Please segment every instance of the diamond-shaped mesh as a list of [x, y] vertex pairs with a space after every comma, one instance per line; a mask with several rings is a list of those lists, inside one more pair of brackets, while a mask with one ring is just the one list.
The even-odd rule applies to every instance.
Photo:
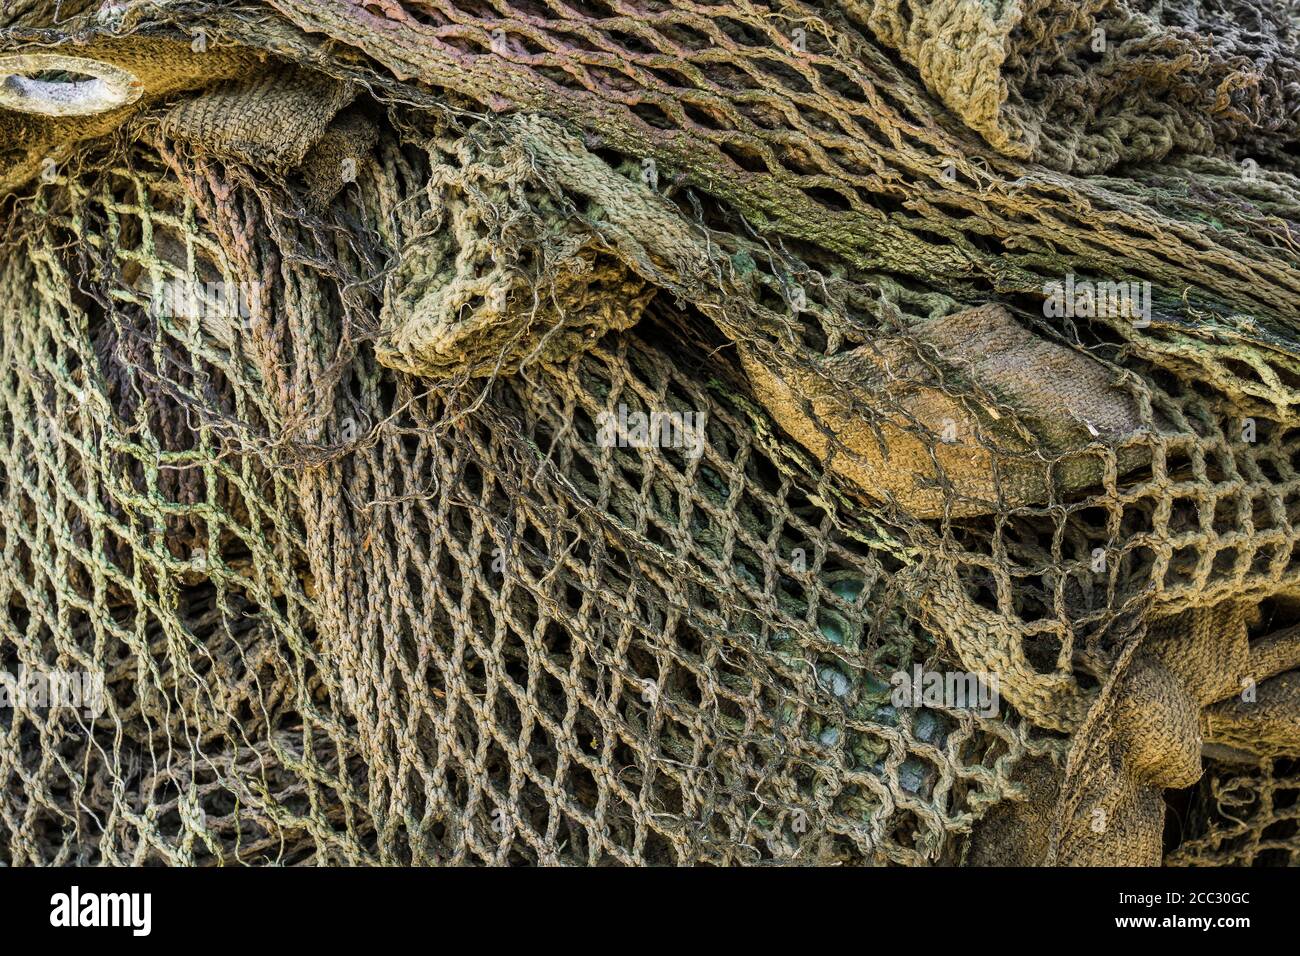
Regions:
[[[1148, 863], [1159, 854], [1163, 790], [1188, 786], [1205, 743], [1279, 760], [1294, 753], [1296, 638], [1270, 615], [1300, 594], [1300, 361], [1293, 320], [1300, 303], [1300, 195], [1291, 118], [1243, 133], [1242, 116], [1286, 98], [1294, 57], [1261, 45], [1257, 77], [1216, 53], [1193, 78], [1180, 58], [1222, 5], [1184, 3], [1078, 81], [1150, 70], [1183, 98], [1167, 112], [1111, 83], [1102, 108], [1044, 92], [1082, 55], [1074, 37], [1035, 76], [1032, 64], [1059, 34], [984, 33], [1014, 45], [1012, 99], [973, 119], [926, 64], [946, 35], [895, 35], [925, 4], [862, 5], [638, 0], [275, 0], [78, 19], [78, 49], [128, 69], [179, 70], [109, 130], [1, 117], [0, 187], [57, 146], [59, 161], [7, 203], [0, 270], [0, 671], [102, 673], [108, 705], [98, 716], [23, 704], [0, 710], [0, 862], [951, 863], [967, 856], [990, 817], [1041, 860]], [[1254, 824], [1225, 828], [1218, 776], [1176, 861], [1224, 853], [1263, 863], [1292, 851], [1285, 767], [1255, 775]], [[893, 706], [891, 678], [914, 669], [996, 677], [1003, 705], [993, 717], [957, 705]], [[1103, 313], [1052, 314], [1048, 288], [1078, 279], [1145, 283], [1152, 322]], [[609, 416], [698, 415], [697, 448], [608, 441]], [[1000, 136], [1012, 120], [1045, 134], [1079, 116], [1085, 178], [1052, 142], [1036, 167]], [[24, 2], [0, 50], [67, 41]], [[1130, 3], [1081, 8], [1076, 25], [1137, 23]], [[1244, 178], [1235, 148], [1250, 146], [1268, 168]], [[1113, 150], [1117, 120], [1137, 137]]]
[[[341, 305], [313, 268], [282, 264], [236, 334], [194, 316], [156, 314], [146, 280], [265, 274], [276, 253], [251, 203], [241, 206], [215, 178], [181, 184], [154, 159], [134, 153], [129, 164], [44, 187], [31, 208], [36, 225], [5, 271], [15, 310], [5, 329], [6, 409], [16, 428], [3, 459], [6, 664], [104, 670], [110, 706], [95, 722], [19, 709], [6, 724], [8, 862], [201, 861], [753, 862], [776, 859], [920, 862], [942, 859], [982, 806], [1001, 798], [1026, 741], [1014, 722], [889, 706], [889, 673], [929, 659], [936, 646], [890, 594], [890, 551], [819, 478], [812, 462], [781, 447], [764, 415], [724, 381], [700, 379], [706, 352], [663, 354], [679, 312], [666, 305], [635, 335], [614, 334], [588, 353], [530, 376], [449, 399], [360, 355], [336, 362]], [[701, 457], [598, 446], [595, 418], [617, 405], [707, 409], [707, 441]], [[335, 386], [321, 440], [357, 449], [294, 465], [290, 424], [305, 413], [273, 385], [284, 373]], [[198, 221], [221, 201], [232, 211], [222, 228], [251, 239], [236, 264]], [[284, 353], [300, 356], [292, 371], [273, 362]], [[393, 176], [375, 184], [375, 194], [400, 188]]]

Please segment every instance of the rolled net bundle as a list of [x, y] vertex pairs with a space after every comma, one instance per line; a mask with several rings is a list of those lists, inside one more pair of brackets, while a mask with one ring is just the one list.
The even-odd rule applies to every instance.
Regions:
[[[1006, 149], [919, 66], [915, 76], [875, 44], [900, 45], [855, 11], [782, 5], [283, 3], [242, 7], [112, 5], [84, 12], [18, 7], [0, 52], [75, 40], [79, 57], [146, 76], [138, 99], [91, 123], [0, 112], [13, 137], [3, 271], [5, 402], [1, 671], [102, 673], [101, 713], [12, 706], [0, 751], [6, 862], [761, 863], [1160, 862], [1165, 794], [1254, 760], [1271, 795], [1297, 745], [1294, 519], [1297, 508], [1294, 305], [1300, 294], [1292, 234], [1300, 199], [1285, 121], [1246, 134], [1218, 119], [1121, 173]], [[898, 707], [897, 676], [976, 674], [1002, 694], [992, 713], [946, 699]], [[1198, 810], [1170, 863], [1222, 845], [1220, 816]], [[1281, 819], [1246, 862], [1279, 862], [1295, 840], [1283, 798], [1261, 813]], [[1268, 79], [1221, 91], [1230, 104], [1295, 103]], [[1048, 96], [1039, 129], [1074, 116]], [[1282, 8], [1266, 25], [1285, 41]]]

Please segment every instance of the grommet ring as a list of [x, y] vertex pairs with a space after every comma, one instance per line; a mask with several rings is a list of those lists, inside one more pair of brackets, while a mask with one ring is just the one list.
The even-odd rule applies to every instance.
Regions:
[[[78, 116], [98, 114], [135, 102], [144, 92], [143, 84], [131, 73], [119, 67], [94, 59], [45, 53], [0, 55], [0, 108], [48, 116]], [[53, 72], [80, 75], [87, 79], [37, 79], [34, 75]]]

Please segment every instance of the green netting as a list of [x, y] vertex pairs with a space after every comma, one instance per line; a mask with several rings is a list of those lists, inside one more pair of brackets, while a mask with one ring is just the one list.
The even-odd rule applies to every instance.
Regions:
[[[837, 5], [625, 2], [274, 2], [64, 11], [19, 3], [0, 37], [0, 57], [62, 45], [142, 77], [140, 100], [89, 122], [0, 109], [6, 226], [0, 256], [0, 671], [102, 673], [102, 713], [20, 702], [0, 711], [2, 862], [766, 863], [1158, 862], [1163, 851], [1164, 791], [1195, 785], [1205, 756], [1215, 770], [1169, 862], [1277, 862], [1296, 845], [1283, 763], [1297, 751], [1300, 462], [1296, 135], [1292, 8], [1188, 3], [1154, 16], [1121, 4], [1087, 4], [1039, 35], [976, 4]], [[1001, 695], [991, 714], [950, 699], [904, 707], [892, 685], [916, 671], [977, 676]], [[977, 72], [1001, 97], [970, 100], [951, 61], [957, 7], [988, 46]], [[1225, 823], [1220, 775], [1260, 759], [1251, 823]], [[1189, 63], [1205, 31], [1235, 16], [1234, 50]], [[1132, 309], [1109, 309], [1090, 293], [1108, 281], [1140, 293]], [[1112, 149], [1125, 122], [1146, 129], [1144, 145]], [[669, 430], [636, 437], [636, 416], [661, 416]], [[1114, 44], [1099, 60], [1086, 51], [1098, 24]]]

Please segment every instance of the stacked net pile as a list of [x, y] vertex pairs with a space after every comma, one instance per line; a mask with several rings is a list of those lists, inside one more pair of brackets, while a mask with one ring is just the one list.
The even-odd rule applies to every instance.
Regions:
[[905, 56], [935, 93], [1001, 153], [1033, 158], [1052, 167], [1082, 173], [1102, 171], [1121, 163], [1163, 158], [1173, 151], [1209, 152], [1220, 142], [1249, 143], [1250, 148], [1271, 154], [1280, 140], [1295, 139], [1297, 116], [1288, 88], [1300, 77], [1294, 5], [1266, 0], [1174, 0], [1087, 0], [1080, 2], [1037, 1], [1028, 4], [892, 2], [847, 4], [847, 8], [882, 41]]
[[[971, 28], [1016, 49], [991, 111], [941, 82], [953, 33], [914, 3], [816, 10], [798, 3], [273, 3], [89, 12], [58, 27], [37, 3], [17, 10], [1, 51], [78, 38], [81, 54], [150, 75], [142, 98], [105, 129], [23, 122], [0, 181], [21, 194], [5, 207], [0, 397], [7, 413], [0, 459], [0, 669], [102, 671], [108, 700], [97, 716], [20, 705], [0, 713], [3, 862], [763, 863], [1150, 862], [1162, 855], [1163, 790], [1196, 783], [1205, 753], [1224, 758], [1171, 861], [1279, 862], [1296, 847], [1284, 758], [1300, 749], [1296, 599], [1300, 594], [1300, 351], [1294, 319], [1300, 299], [1291, 12], [1270, 6], [1255, 52], [1189, 62], [1198, 31], [1228, 15], [1208, 2], [1152, 19], [1130, 5], [1095, 4], [1044, 38], [980, 21]], [[893, 707], [890, 677], [917, 668], [992, 677], [1003, 695], [996, 715], [952, 705]], [[1142, 291], [1144, 312], [1045, 308], [1055, 293], [1114, 277]], [[1261, 759], [1250, 824], [1225, 823], [1219, 780], [1246, 755]], [[675, 414], [681, 441], [640, 443], [609, 421]], [[1119, 43], [1111, 61], [1075, 63], [1097, 23]], [[1092, 150], [1053, 153], [1056, 125], [1083, 130]], [[1144, 66], [1162, 75], [1160, 96], [1130, 95]]]
[[[569, 363], [453, 399], [361, 356], [339, 361], [345, 307], [318, 268], [282, 265], [285, 251], [323, 238], [269, 227], [254, 195], [213, 173], [181, 183], [156, 157], [135, 153], [41, 189], [30, 211], [41, 225], [6, 262], [5, 286], [24, 321], [5, 325], [6, 409], [15, 424], [4, 455], [5, 653], [8, 667], [75, 663], [107, 673], [108, 711], [97, 719], [20, 709], [6, 725], [6, 862], [586, 862], [936, 861], [981, 808], [1006, 794], [1010, 769], [1027, 750], [1022, 727], [961, 712], [898, 712], [889, 705], [889, 673], [935, 654], [934, 639], [891, 605], [888, 550], [840, 504], [817, 500], [820, 476], [809, 460], [789, 457], [756, 410], [723, 381], [700, 381], [706, 351], [689, 360], [664, 329], [611, 338]], [[708, 436], [698, 460], [596, 445], [596, 416], [619, 403], [708, 409]], [[150, 306], [147, 276], [195, 281], [215, 274], [268, 277], [234, 326]], [[428, 162], [390, 142], [363, 191], [381, 204], [351, 210], [381, 229], [394, 205], [416, 224]], [[335, 403], [299, 449], [290, 435], [318, 394], [275, 386], [286, 375], [330, 389]], [[223, 202], [222, 228], [246, 237], [247, 260], [234, 263], [198, 222]]]

